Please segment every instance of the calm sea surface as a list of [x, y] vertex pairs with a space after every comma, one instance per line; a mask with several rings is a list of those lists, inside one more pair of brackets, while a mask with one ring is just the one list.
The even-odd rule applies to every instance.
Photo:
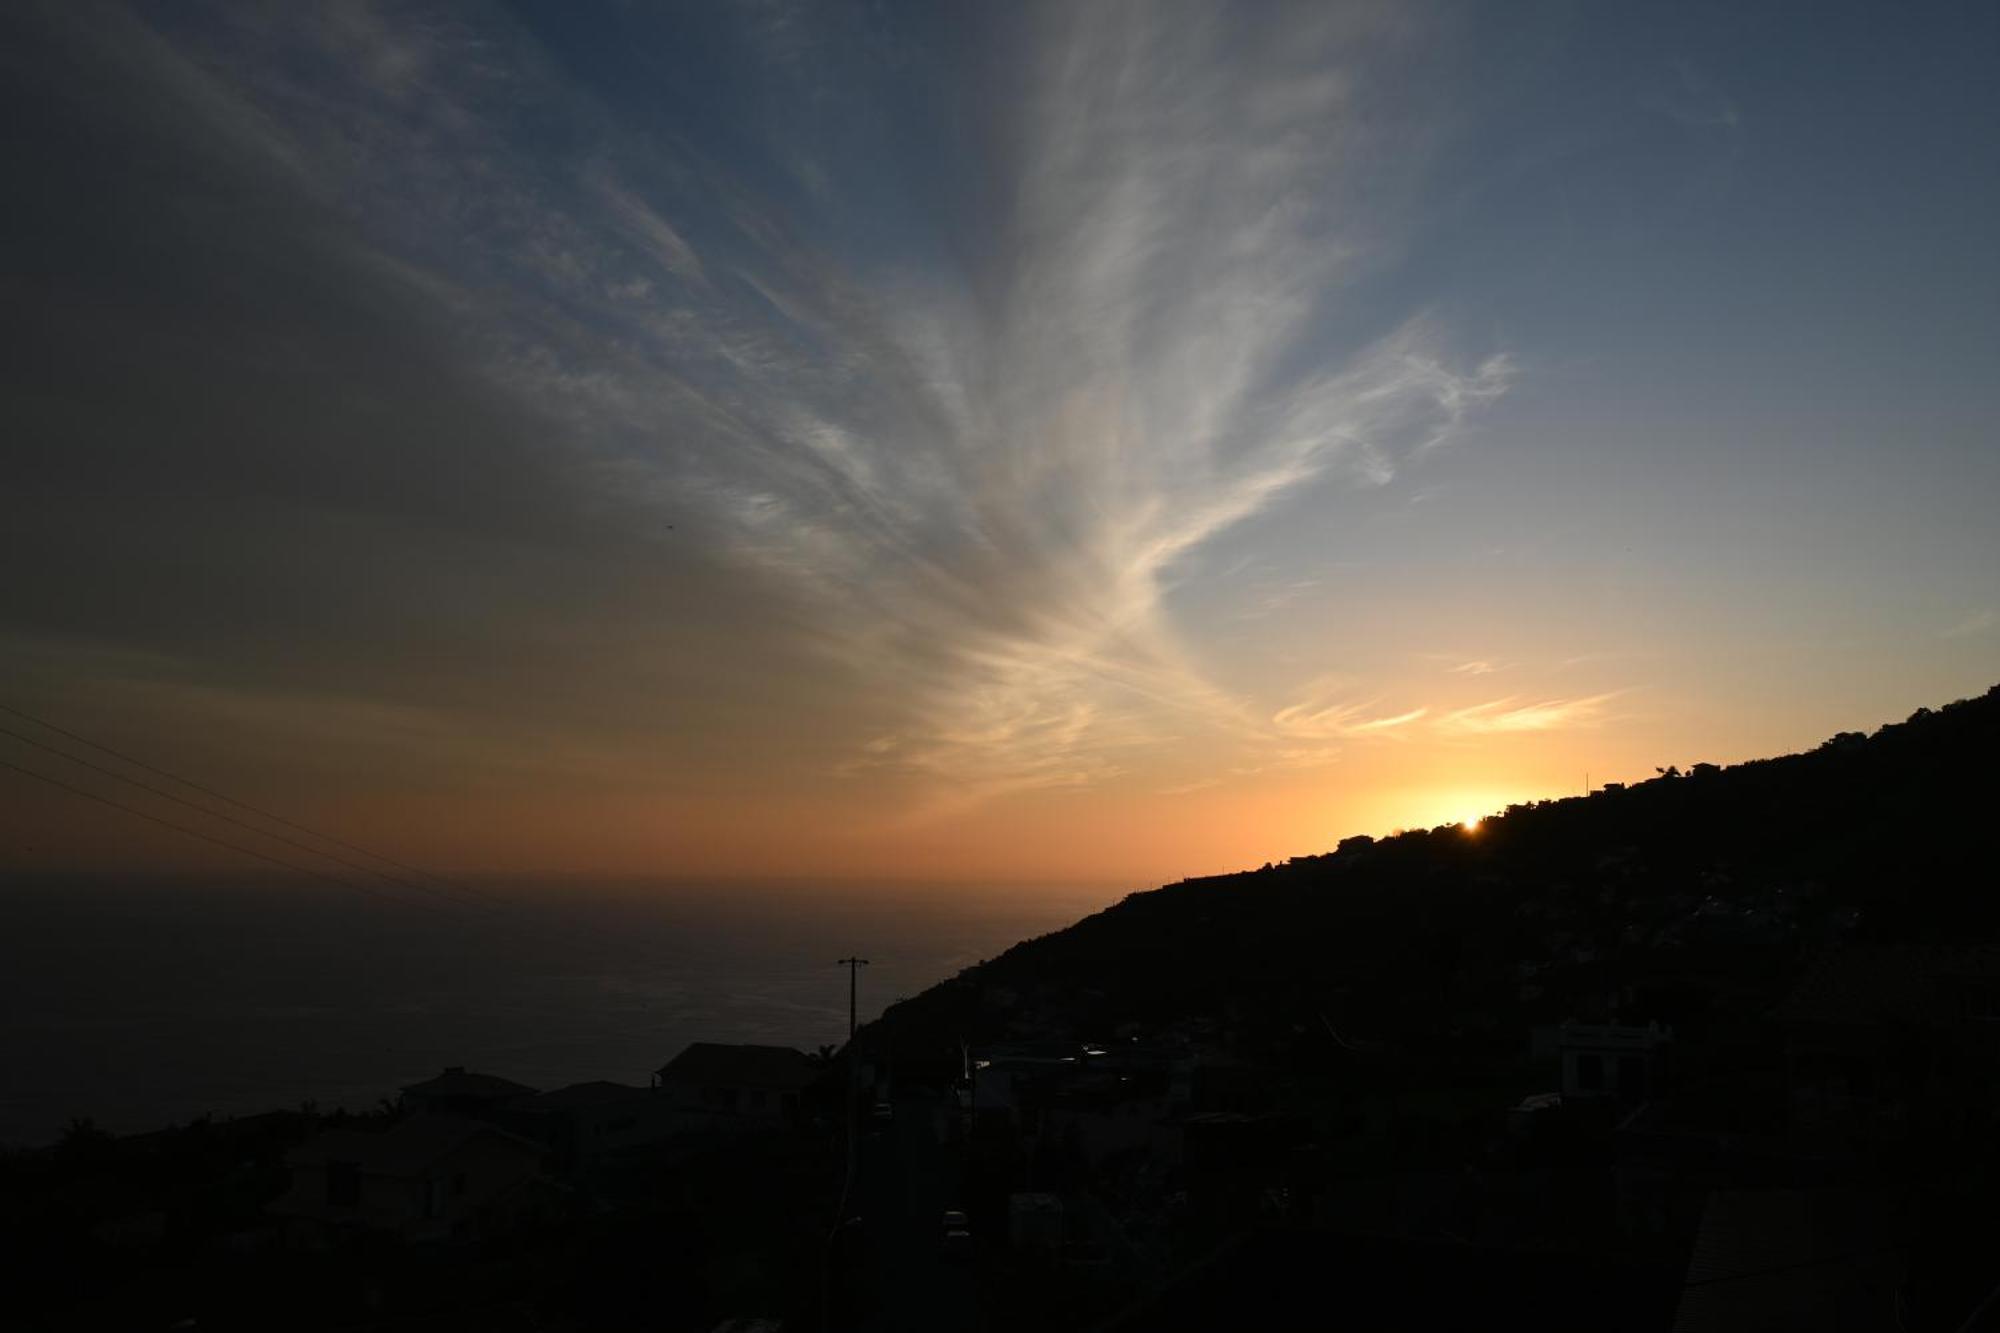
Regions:
[[834, 960], [856, 951], [873, 962], [861, 975], [861, 1019], [1021, 940], [1065, 926], [1139, 887], [869, 886], [855, 884], [489, 883], [477, 903], [404, 895], [413, 905], [295, 881], [0, 878], [0, 1144], [47, 1142], [79, 1115], [115, 1132], [136, 1132], [200, 1116], [250, 1113], [305, 1102], [361, 1109], [453, 1064], [547, 1089], [594, 1078], [640, 1084], [691, 1040], [762, 1042], [813, 1048], [846, 1036], [846, 973]]

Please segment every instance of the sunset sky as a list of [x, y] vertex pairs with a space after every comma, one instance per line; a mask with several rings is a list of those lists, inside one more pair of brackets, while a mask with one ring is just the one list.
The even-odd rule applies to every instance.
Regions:
[[[1983, 690], [2000, 678], [2000, 17], [1995, 5], [1385, 4], [99, 4], [50, 1], [0, 16], [4, 440], [0, 442], [0, 702], [315, 826], [440, 870], [1153, 882], [1327, 850], [1343, 835], [1446, 822], [1670, 765], [1781, 753]], [[0, 768], [0, 868], [255, 865], [12, 770]], [[4, 734], [0, 760], [181, 820], [190, 814]], [[77, 748], [10, 715], [8, 730]]]

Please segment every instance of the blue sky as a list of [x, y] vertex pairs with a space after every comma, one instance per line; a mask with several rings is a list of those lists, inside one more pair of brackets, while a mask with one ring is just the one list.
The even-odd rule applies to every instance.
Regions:
[[[12, 697], [454, 864], [1153, 876], [1315, 850], [1344, 833], [1445, 818], [1671, 762], [1750, 757], [1983, 689], [2000, 670], [1996, 349], [2000, 20], [1989, 6], [393, 4], [25, 6], [5, 19], [11, 217], [6, 546], [0, 625]], [[15, 859], [72, 862], [106, 848], [91, 820], [41, 796]], [[175, 855], [135, 833], [126, 860]]]

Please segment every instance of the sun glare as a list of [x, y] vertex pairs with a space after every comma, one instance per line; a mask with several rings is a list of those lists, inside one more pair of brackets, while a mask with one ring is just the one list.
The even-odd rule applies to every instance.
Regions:
[[1401, 828], [1424, 829], [1456, 828], [1469, 835], [1485, 832], [1485, 823], [1512, 803], [1525, 797], [1508, 789], [1480, 788], [1427, 789], [1409, 793], [1407, 806], [1398, 800], [1399, 813], [1406, 811], [1396, 824]]

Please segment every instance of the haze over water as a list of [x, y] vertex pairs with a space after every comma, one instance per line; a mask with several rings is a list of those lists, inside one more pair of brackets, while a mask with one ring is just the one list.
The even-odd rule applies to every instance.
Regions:
[[82, 1115], [115, 1132], [140, 1132], [207, 1114], [238, 1115], [314, 1102], [360, 1111], [451, 1064], [548, 1089], [593, 1078], [640, 1084], [691, 1040], [740, 1041], [812, 1048], [846, 1038], [846, 974], [833, 960], [853, 951], [873, 960], [860, 979], [861, 1019], [1021, 940], [1067, 924], [1119, 898], [1119, 888], [606, 881], [504, 885], [524, 907], [503, 913], [409, 907], [327, 887], [261, 879], [68, 878], [15, 876], [0, 884], [0, 1144], [42, 1143]]

